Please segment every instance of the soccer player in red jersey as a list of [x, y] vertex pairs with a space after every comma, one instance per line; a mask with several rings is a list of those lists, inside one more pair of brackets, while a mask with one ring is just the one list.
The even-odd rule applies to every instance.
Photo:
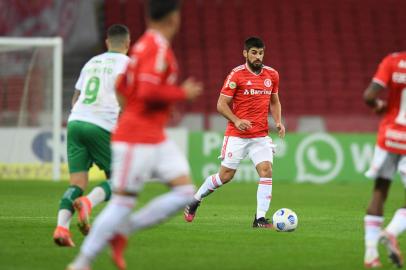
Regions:
[[246, 63], [233, 69], [226, 79], [217, 102], [217, 109], [229, 121], [226, 129], [220, 157], [222, 161], [219, 172], [206, 178], [199, 190], [194, 196], [195, 200], [186, 207], [184, 213], [186, 221], [191, 222], [194, 218], [198, 206], [204, 198], [223, 185], [231, 181], [241, 160], [248, 155], [254, 164], [259, 176], [259, 183], [257, 193], [257, 209], [253, 223], [253, 227], [271, 228], [272, 226], [265, 217], [269, 207], [272, 195], [272, 173], [273, 151], [274, 144], [268, 135], [269, 131], [268, 124], [268, 115], [270, 111], [279, 131], [279, 135], [282, 139], [285, 134], [285, 128], [281, 121], [281, 106], [278, 95], [279, 77], [277, 70], [263, 64], [264, 51], [265, 47], [263, 41], [256, 37], [250, 37], [245, 41], [243, 53]]
[[[399, 172], [403, 183], [406, 187], [406, 52], [389, 54], [380, 64], [376, 73], [369, 87], [365, 91], [364, 96], [365, 102], [377, 113], [384, 114], [380, 124], [373, 158], [370, 169], [366, 172], [366, 176], [376, 180], [372, 195], [372, 198], [364, 218], [365, 234], [365, 244], [366, 248], [364, 262], [366, 268], [373, 268], [381, 266], [377, 246], [378, 242], [384, 245], [387, 249], [390, 258], [393, 263], [399, 267], [403, 266], [403, 259], [397, 241], [397, 236], [402, 232], [406, 230], [406, 206], [398, 209], [388, 226], [383, 230], [381, 228], [383, 221], [383, 207], [388, 194], [389, 189], [395, 173]], [[389, 90], [387, 102], [378, 98], [379, 92], [385, 89]]]
[[[113, 133], [112, 140], [112, 183], [113, 195], [107, 206], [97, 218], [92, 229], [82, 245], [80, 253], [67, 269], [74, 270], [89, 269], [91, 262], [109, 241], [112, 247], [113, 261], [119, 269], [126, 269], [123, 253], [130, 233], [152, 226], [165, 220], [192, 201], [195, 190], [189, 176], [189, 166], [186, 159], [174, 143], [166, 138], [164, 128], [170, 114], [172, 105], [177, 101], [194, 99], [202, 92], [202, 84], [191, 79], [187, 79], [180, 87], [176, 85], [178, 69], [174, 54], [170, 46], [170, 42], [178, 30], [180, 23], [180, 0], [175, 0], [147, 0], [148, 29], [132, 48], [130, 56], [131, 59], [124, 78], [117, 83], [119, 101], [124, 107], [116, 129]], [[153, 175], [163, 183], [170, 187], [170, 191], [154, 199], [135, 213], [131, 214], [136, 201], [137, 194], [141, 192], [144, 182]]]

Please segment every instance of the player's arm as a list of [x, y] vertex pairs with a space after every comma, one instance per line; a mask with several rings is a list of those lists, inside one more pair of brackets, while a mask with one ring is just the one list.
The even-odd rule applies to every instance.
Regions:
[[159, 75], [156, 70], [150, 69], [138, 75], [139, 85], [138, 83], [137, 96], [138, 98], [148, 103], [171, 103], [184, 100], [193, 100], [201, 94], [203, 87], [202, 83], [197, 81], [191, 77], [186, 79], [180, 86], [176, 85], [172, 85], [162, 81], [162, 77], [160, 73]]
[[385, 88], [379, 84], [375, 82], [371, 82], [367, 89], [364, 91], [364, 95], [363, 95], [365, 103], [370, 107], [374, 110], [373, 111], [379, 114], [385, 111], [386, 109], [387, 103], [383, 100], [379, 98], [378, 99], [379, 92]]
[[125, 78], [125, 74], [119, 74], [117, 77], [115, 84], [115, 92], [116, 98], [118, 102], [121, 111], [120, 114], [123, 111], [126, 103], [126, 99], [125, 99], [124, 95], [121, 94], [120, 91], [118, 91], [119, 88], [123, 89], [126, 87], [125, 82], [126, 82]]
[[279, 136], [281, 138], [283, 138], [285, 135], [285, 128], [281, 120], [281, 104], [279, 98], [278, 93], [273, 93], [272, 95], [271, 93], [270, 108], [271, 114], [274, 120], [275, 124], [278, 130]]
[[234, 123], [235, 127], [242, 131], [245, 130], [249, 129], [252, 127], [250, 121], [245, 119], [241, 119], [236, 116], [232, 111], [230, 105], [232, 101], [232, 97], [221, 94], [220, 95], [217, 104], [217, 109], [220, 114], [222, 114], [225, 118]]
[[76, 89], [75, 88], [74, 94], [73, 94], [71, 103], [72, 107], [73, 107], [79, 98], [81, 91]]
[[391, 75], [393, 71], [392, 64], [392, 55], [388, 55], [381, 61], [374, 76], [372, 81], [368, 87], [364, 92], [364, 100], [367, 105], [372, 108], [375, 113], [380, 114], [386, 111], [387, 105], [386, 101], [378, 98], [379, 92], [384, 89], [385, 89], [391, 78]]
[[202, 91], [202, 84], [196, 81], [192, 78], [188, 78], [183, 82], [181, 86], [165, 84], [161, 84], [158, 80], [154, 81], [140, 79], [139, 86], [137, 93], [138, 98], [143, 100], [148, 103], [154, 103], [158, 102], [171, 103], [178, 101], [185, 100], [194, 100]]
[[[138, 98], [148, 103], [172, 103], [177, 101], [186, 100], [186, 99], [191, 100], [195, 99], [202, 92], [202, 84], [196, 81], [192, 78], [189, 78], [182, 83], [182, 85], [170, 84], [166, 81], [166, 73], [172, 71], [168, 71], [170, 64], [165, 52], [164, 54], [151, 49], [148, 55], [148, 52], [143, 59], [138, 62], [138, 70], [134, 74], [139, 82], [136, 93]], [[135, 66], [130, 62], [130, 68]]]
[[81, 92], [81, 89], [84, 89], [85, 76], [85, 72], [84, 71], [85, 67], [83, 67], [80, 73], [80, 75], [75, 85], [75, 89], [74, 93], [72, 97], [71, 104], [73, 108], [75, 104], [78, 100]]

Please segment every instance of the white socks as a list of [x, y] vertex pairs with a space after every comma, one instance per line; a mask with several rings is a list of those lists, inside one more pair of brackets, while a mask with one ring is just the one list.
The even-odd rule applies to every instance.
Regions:
[[395, 213], [395, 214], [392, 219], [388, 225], [385, 229], [387, 232], [395, 236], [396, 237], [404, 231], [406, 230], [406, 209], [404, 208], [399, 208]]
[[120, 225], [118, 232], [124, 235], [128, 235], [134, 232], [151, 226], [159, 223], [163, 221], [185, 207], [188, 204], [193, 201], [193, 196], [195, 189], [193, 185], [184, 185], [182, 186], [174, 187], [171, 191], [162, 195], [157, 197], [136, 212], [131, 215], [127, 220]]
[[257, 191], [257, 207], [256, 218], [266, 217], [265, 216], [269, 208], [272, 196], [272, 178], [260, 178]]
[[365, 245], [367, 249], [371, 248], [372, 249], [376, 249], [378, 244], [379, 236], [384, 219], [382, 216], [365, 215], [364, 219], [365, 237]]
[[106, 194], [104, 190], [104, 189], [99, 186], [96, 186], [86, 197], [88, 198], [91, 203], [92, 208], [104, 201], [106, 198]]
[[102, 250], [114, 234], [118, 226], [131, 212], [135, 204], [136, 199], [132, 196], [114, 195], [102, 212], [97, 217], [88, 236], [85, 239], [82, 245], [80, 253], [72, 265], [78, 268], [83, 268], [89, 266], [94, 257]]
[[128, 235], [132, 232], [154, 225], [163, 221], [193, 201], [193, 195], [195, 190], [193, 185], [184, 185], [175, 187], [169, 192], [157, 197], [132, 215], [130, 215], [135, 204], [136, 198], [131, 196], [114, 195], [105, 208], [96, 219], [89, 234], [85, 239], [82, 245], [80, 253], [75, 259], [71, 266], [78, 268], [83, 268], [88, 267], [96, 256], [105, 246], [110, 239], [117, 233]]
[[210, 194], [218, 188], [222, 186], [223, 184], [220, 179], [219, 174], [218, 172], [217, 174], [211, 175], [206, 178], [204, 182], [201, 186], [197, 192], [194, 196], [195, 199], [199, 201], [203, 200], [202, 199]]
[[65, 228], [69, 230], [70, 223], [72, 215], [72, 212], [66, 209], [60, 209], [58, 212], [57, 225]]
[[[267, 211], [268, 211], [271, 200], [272, 194], [272, 178], [260, 178], [257, 193], [257, 210], [256, 214], [257, 218], [265, 217]], [[221, 181], [218, 173], [206, 178], [204, 182], [194, 196], [196, 200], [200, 201], [204, 198], [223, 185], [222, 181]]]

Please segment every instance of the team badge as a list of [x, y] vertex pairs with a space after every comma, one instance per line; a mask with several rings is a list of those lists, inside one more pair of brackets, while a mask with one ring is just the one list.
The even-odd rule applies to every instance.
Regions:
[[231, 89], [235, 89], [237, 85], [236, 84], [235, 82], [231, 81], [229, 84], [229, 88]]
[[272, 85], [272, 81], [270, 79], [266, 79], [265, 81], [264, 79], [264, 85], [267, 87], [271, 87]]

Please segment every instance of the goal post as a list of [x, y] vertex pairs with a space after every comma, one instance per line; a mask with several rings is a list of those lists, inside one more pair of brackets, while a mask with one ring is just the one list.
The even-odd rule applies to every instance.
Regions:
[[[0, 37], [0, 129], [0, 145], [3, 144], [3, 153], [0, 157], [0, 163], [12, 166], [19, 164], [27, 164], [31, 162], [45, 163], [51, 159], [52, 169], [51, 178], [58, 181], [61, 177], [62, 137], [62, 72], [63, 42], [61, 37], [38, 37], [34, 38], [26, 37]], [[50, 153], [38, 155], [44, 159], [37, 159], [32, 153], [36, 142], [26, 142], [33, 129], [48, 130], [52, 133], [52, 144]], [[25, 179], [24, 171], [28, 170], [21, 169], [18, 174], [21, 179]], [[2, 172], [10, 172], [6, 169], [3, 168]], [[7, 178], [7, 173], [0, 177]], [[29, 146], [33, 149], [25, 149]], [[31, 154], [32, 158], [28, 158]]]

